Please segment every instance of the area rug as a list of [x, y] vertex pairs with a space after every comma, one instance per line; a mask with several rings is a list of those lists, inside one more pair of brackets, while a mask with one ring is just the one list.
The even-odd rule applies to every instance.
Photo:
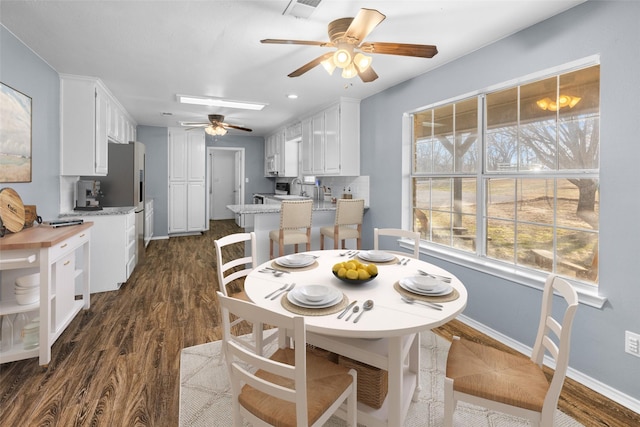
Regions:
[[[217, 341], [183, 349], [181, 355], [180, 382], [180, 406], [179, 427], [212, 426], [228, 427], [232, 425], [231, 404], [231, 392], [226, 371], [226, 365], [220, 362], [221, 341]], [[450, 342], [428, 331], [421, 334], [421, 391], [419, 401], [412, 403], [405, 422], [406, 427], [442, 426], [444, 409], [443, 398], [443, 387], [445, 363]], [[454, 418], [454, 427], [522, 427], [529, 426], [528, 421], [461, 402], [457, 406]], [[577, 427], [582, 425], [557, 409], [553, 427]], [[340, 418], [333, 417], [324, 426], [329, 427], [342, 427], [346, 425]]]

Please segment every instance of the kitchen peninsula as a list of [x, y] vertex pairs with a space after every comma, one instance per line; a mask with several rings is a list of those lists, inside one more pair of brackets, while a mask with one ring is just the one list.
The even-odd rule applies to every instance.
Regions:
[[[279, 203], [276, 204], [261, 204], [227, 205], [227, 208], [237, 216], [239, 215], [243, 217], [241, 221], [244, 225], [245, 231], [249, 232], [253, 230], [256, 234], [257, 255], [256, 255], [258, 263], [262, 263], [268, 261], [269, 246], [269, 231], [279, 229], [280, 223], [280, 213], [281, 207]], [[311, 250], [320, 250], [320, 228], [326, 226], [332, 226], [335, 221], [336, 204], [331, 202], [314, 200], [312, 221], [311, 242]], [[346, 246], [350, 248], [355, 248], [355, 240], [346, 240]], [[292, 253], [294, 247], [291, 245], [285, 247], [286, 253]], [[365, 201], [365, 216], [368, 209], [368, 205]], [[333, 241], [327, 241], [329, 246], [333, 247]], [[277, 243], [275, 252], [277, 253]]]

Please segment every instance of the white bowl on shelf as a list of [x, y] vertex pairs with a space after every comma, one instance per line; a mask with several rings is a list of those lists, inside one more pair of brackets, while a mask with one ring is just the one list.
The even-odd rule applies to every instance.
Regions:
[[39, 301], [39, 294], [37, 293], [35, 294], [16, 294], [16, 300], [19, 305], [28, 305], [33, 304]]
[[27, 275], [16, 278], [16, 285], [22, 287], [30, 288], [39, 286], [40, 282], [40, 273], [35, 273]]

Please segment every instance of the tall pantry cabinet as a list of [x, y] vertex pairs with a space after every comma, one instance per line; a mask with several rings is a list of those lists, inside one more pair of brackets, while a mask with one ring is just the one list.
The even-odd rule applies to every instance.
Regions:
[[205, 135], [203, 130], [186, 131], [180, 128], [169, 128], [169, 234], [188, 234], [201, 232], [207, 229], [206, 212], [206, 191], [205, 178], [206, 172]]

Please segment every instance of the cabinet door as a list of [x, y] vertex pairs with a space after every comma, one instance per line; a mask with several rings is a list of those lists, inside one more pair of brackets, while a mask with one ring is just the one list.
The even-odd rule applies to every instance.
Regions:
[[75, 252], [72, 252], [55, 263], [55, 301], [52, 305], [53, 309], [51, 314], [52, 316], [52, 333], [56, 332], [68, 319], [72, 312], [74, 307], [75, 293]]
[[97, 87], [95, 97], [95, 172], [98, 174], [108, 174], [108, 150], [107, 123], [108, 95], [101, 88]]
[[302, 122], [302, 131], [301, 154], [301, 159], [302, 175], [313, 174], [313, 153], [312, 149], [313, 145], [313, 136], [312, 123], [311, 119], [307, 119]]
[[169, 131], [169, 181], [175, 181], [186, 180], [187, 176], [187, 166], [186, 143], [186, 135], [181, 132], [177, 132]]
[[187, 201], [187, 186], [186, 182], [174, 182], [169, 185], [169, 233], [187, 232], [187, 212], [188, 208]]
[[197, 182], [188, 182], [187, 197], [187, 231], [200, 231], [205, 230], [205, 218], [206, 214], [205, 201], [206, 197], [204, 181]]
[[205, 138], [204, 131], [192, 131], [190, 132], [186, 132], [186, 145], [185, 149], [187, 153], [187, 175], [189, 181], [196, 180], [204, 180], [205, 178], [206, 169]]
[[329, 174], [339, 174], [341, 165], [340, 150], [340, 106], [335, 106], [325, 110], [324, 121], [325, 136], [324, 145], [324, 173]]
[[313, 173], [321, 174], [324, 173], [324, 113], [320, 113], [312, 118], [312, 169]]

